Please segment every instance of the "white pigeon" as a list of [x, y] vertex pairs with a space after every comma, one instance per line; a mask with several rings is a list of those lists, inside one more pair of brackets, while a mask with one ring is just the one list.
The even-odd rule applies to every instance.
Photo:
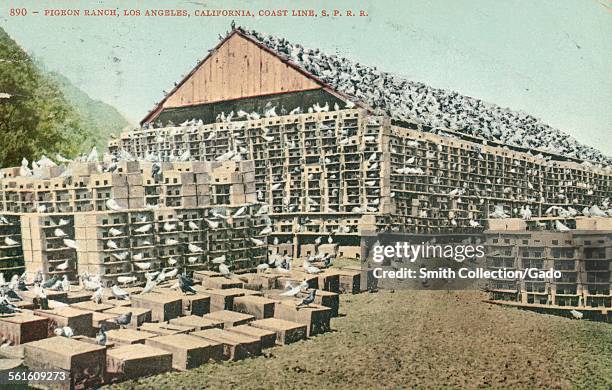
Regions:
[[14, 240], [9, 237], [6, 237], [4, 241], [6, 245], [11, 246], [17, 245], [18, 243], [18, 242]]
[[99, 304], [102, 302], [103, 296], [103, 288], [101, 287], [99, 287], [94, 293], [91, 298], [91, 300], [95, 303]]
[[136, 232], [142, 234], [146, 233], [152, 228], [152, 224], [146, 224], [134, 230]]
[[145, 286], [140, 294], [145, 294], [151, 291], [157, 286], [157, 282], [154, 280], [147, 280], [147, 282]]
[[141, 270], [148, 270], [151, 268], [152, 264], [151, 262], [134, 262], [134, 265]]
[[69, 262], [70, 261], [66, 260], [64, 262], [56, 266], [55, 268], [61, 271], [65, 271], [69, 266]]
[[207, 223], [210, 228], [215, 229], [219, 226], [219, 222], [213, 221], [210, 220], [205, 218], [205, 222]]
[[265, 227], [265, 228], [261, 230], [259, 234], [262, 235], [266, 235], [272, 233], [273, 230], [272, 229], [270, 226], [269, 226]]
[[163, 230], [168, 232], [176, 229], [176, 224], [172, 224], [168, 222], [165, 222], [163, 226]]
[[162, 282], [166, 279], [166, 275], [165, 270], [162, 269], [160, 273], [158, 275], [156, 279], [157, 282], [160, 283]]
[[316, 267], [311, 265], [308, 261], [305, 260], [303, 263], [303, 267], [307, 273], [312, 274], [317, 274], [321, 272], [322, 272], [322, 270]]
[[574, 309], [570, 310], [570, 312], [575, 319], [582, 319], [583, 317], [583, 313]]
[[137, 281], [137, 277], [133, 276], [119, 276], [117, 279], [117, 281], [121, 284], [127, 284], [132, 283]]
[[251, 237], [250, 240], [257, 246], [261, 246], [265, 244], [266, 243], [262, 240], [261, 240]]
[[296, 296], [303, 288], [307, 288], [308, 284], [304, 282], [302, 282], [302, 283], [296, 286], [291, 286], [291, 284], [288, 284], [285, 286], [288, 290], [280, 294], [280, 296]]
[[267, 204], [265, 204], [261, 206], [257, 212], [256, 215], [262, 215], [268, 213], [269, 207]]
[[143, 260], [144, 257], [142, 253], [138, 253], [132, 256], [133, 261], [134, 260], [139, 261]]
[[175, 277], [178, 273], [179, 269], [178, 268], [174, 268], [174, 269], [168, 272], [166, 272], [166, 278], [170, 278], [170, 279]]
[[212, 263], [219, 264], [224, 263], [226, 260], [226, 256], [224, 255], [211, 259]]
[[555, 223], [555, 229], [558, 231], [562, 232], [566, 232], [571, 230], [570, 228], [566, 226], [562, 223], [560, 221], [556, 220]]
[[168, 263], [169, 265], [173, 265], [177, 264], [178, 261], [173, 257], [169, 258], [171, 259], [168, 259]]
[[188, 244], [188, 250], [192, 253], [203, 252], [203, 249], [194, 244]]
[[191, 221], [189, 221], [188, 225], [191, 230], [198, 230], [199, 228], [199, 227], [195, 222]]
[[64, 239], [63, 242], [66, 247], [73, 249], [78, 250], [78, 246], [76, 242], [76, 241], [68, 239]]
[[63, 275], [62, 284], [62, 291], [69, 292], [70, 290], [70, 283], [68, 279], [67, 275]]
[[54, 231], [54, 236], [57, 237], [66, 237], [68, 236], [62, 229], [58, 228], [57, 227]]
[[491, 218], [508, 218], [508, 216], [505, 212], [502, 205], [495, 205], [494, 207], [494, 211], [488, 216]]
[[105, 202], [106, 204], [106, 206], [109, 210], [116, 211], [122, 210], [122, 207], [113, 199], [109, 199]]
[[530, 220], [532, 216], [532, 213], [528, 205], [524, 207], [521, 207], [520, 211], [521, 217], [525, 220]]
[[589, 210], [590, 215], [594, 217], [606, 217], [609, 216], [596, 205], [592, 205]]
[[244, 206], [242, 207], [236, 211], [233, 215], [234, 218], [241, 216], [246, 210], [247, 209], [246, 206]]
[[269, 265], [265, 263], [264, 263], [257, 265], [257, 270], [260, 271], [264, 272], [265, 271], [268, 269], [269, 269]]
[[127, 300], [129, 296], [129, 295], [126, 291], [122, 290], [119, 286], [115, 285], [114, 284], [111, 288], [111, 293], [112, 291], [113, 296], [119, 300]]
[[229, 278], [231, 275], [231, 273], [228, 266], [223, 263], [222, 263], [220, 264], [219, 265], [219, 271], [224, 277]]
[[117, 260], [122, 261], [126, 260], [126, 259], [129, 254], [127, 251], [126, 252], [116, 253], [112, 253], [112, 256], [116, 258]]
[[123, 234], [124, 233], [120, 230], [113, 227], [109, 230], [109, 234], [114, 237], [118, 236]]
[[106, 243], [106, 246], [111, 249], [118, 249], [118, 247], [116, 243], [112, 240], [108, 240]]
[[191, 264], [192, 264], [197, 262], [199, 258], [196, 256], [191, 256], [187, 258], [188, 262]]

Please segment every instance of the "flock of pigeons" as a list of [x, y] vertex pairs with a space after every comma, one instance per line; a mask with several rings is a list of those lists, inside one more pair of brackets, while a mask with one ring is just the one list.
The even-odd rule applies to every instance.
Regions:
[[272, 50], [323, 81], [332, 87], [358, 101], [363, 102], [381, 114], [385, 114], [399, 120], [415, 121], [434, 128], [446, 128], [489, 140], [502, 142], [510, 145], [546, 151], [606, 165], [612, 165], [612, 158], [606, 156], [594, 148], [583, 145], [567, 134], [544, 123], [540, 120], [523, 112], [511, 110], [451, 91], [434, 88], [422, 83], [407, 80], [395, 75], [350, 60], [336, 55], [326, 55], [318, 49], [308, 49], [280, 38], [241, 28], [241, 31]]
[[[580, 212], [570, 206], [566, 208], [559, 206], [551, 206], [544, 211], [544, 216], [549, 217], [553, 217], [563, 219], [571, 219], [579, 216], [590, 217], [612, 217], [612, 209], [610, 206], [609, 198], [605, 198], [601, 207], [595, 204], [590, 207], [584, 207]], [[504, 209], [503, 205], [496, 205], [493, 212], [488, 216], [491, 218], [498, 219], [509, 218], [511, 217]], [[512, 210], [513, 215], [518, 213], [524, 220], [531, 220], [532, 216], [532, 212], [529, 206], [522, 206], [519, 208]], [[554, 220], [554, 230], [563, 232], [572, 230], [560, 220]], [[545, 226], [545, 224], [541, 223], [540, 224]]]

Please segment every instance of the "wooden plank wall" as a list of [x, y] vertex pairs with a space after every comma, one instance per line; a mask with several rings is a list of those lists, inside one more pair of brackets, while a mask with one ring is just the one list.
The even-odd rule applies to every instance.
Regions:
[[322, 86], [284, 63], [280, 59], [264, 50], [248, 40], [237, 34], [229, 39], [201, 65], [199, 69], [167, 99], [163, 106], [167, 108], [206, 103], [270, 94], [316, 89]]

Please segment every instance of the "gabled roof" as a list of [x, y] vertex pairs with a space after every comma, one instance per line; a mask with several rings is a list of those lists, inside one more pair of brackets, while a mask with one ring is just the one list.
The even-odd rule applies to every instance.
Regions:
[[[344, 101], [352, 100], [357, 105], [363, 108], [369, 108], [366, 104], [353, 99], [347, 95], [338, 91], [316, 76], [311, 73], [306, 71], [292, 61], [271, 49], [239, 29], [234, 29], [211, 50], [206, 57], [201, 60], [180, 82], [176, 84], [170, 92], [142, 119], [141, 124], [153, 121], [167, 105], [171, 100], [187, 82], [195, 76], [207, 62], [212, 60], [213, 56], [217, 53], [235, 36], [239, 36], [277, 59], [293, 71], [297, 72], [303, 77], [309, 80], [318, 87]], [[182, 104], [179, 106], [186, 106], [194, 104]], [[260, 95], [266, 95], [270, 93], [263, 93]], [[176, 105], [171, 106], [176, 108]]]

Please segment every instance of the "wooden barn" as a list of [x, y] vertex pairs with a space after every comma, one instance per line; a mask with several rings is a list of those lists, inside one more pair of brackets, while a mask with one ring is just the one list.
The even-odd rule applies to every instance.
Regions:
[[160, 121], [165, 124], [169, 121], [179, 123], [193, 118], [200, 119], [205, 123], [213, 122], [218, 114], [241, 110], [248, 112], [262, 112], [266, 104], [279, 107], [277, 114], [287, 113], [297, 107], [309, 107], [316, 103], [325, 101], [331, 105], [338, 104], [343, 107], [348, 97], [278, 54], [239, 29], [235, 29], [224, 39], [187, 75], [149, 113], [141, 122], [142, 124]]

